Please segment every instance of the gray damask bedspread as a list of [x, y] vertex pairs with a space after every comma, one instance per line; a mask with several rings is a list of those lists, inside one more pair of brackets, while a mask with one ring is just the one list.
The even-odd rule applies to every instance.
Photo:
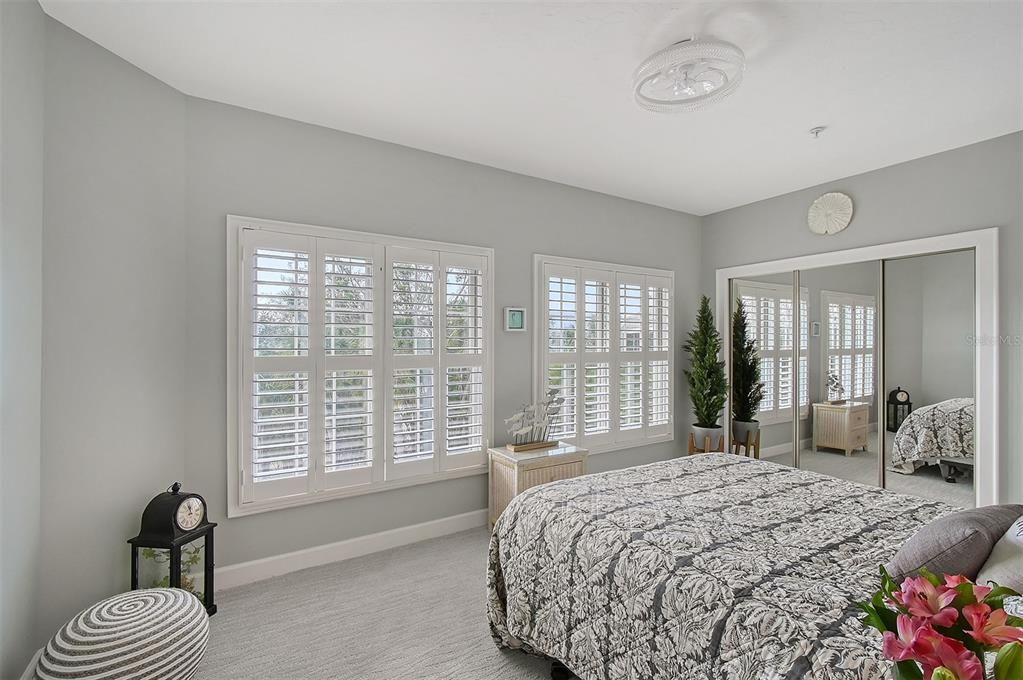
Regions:
[[975, 410], [973, 398], [954, 398], [919, 408], [911, 412], [899, 428], [894, 440], [891, 454], [890, 463], [896, 466], [936, 464], [939, 458], [974, 458], [974, 430]]
[[488, 571], [488, 614], [496, 644], [560, 659], [583, 680], [685, 680], [690, 678], [740, 680], [870, 680], [890, 677], [880, 654], [880, 636], [862, 627], [853, 601], [866, 598], [876, 588], [878, 569], [920, 525], [952, 509], [948, 506], [730, 454], [704, 454], [534, 487], [517, 497], [500, 517], [491, 540]]

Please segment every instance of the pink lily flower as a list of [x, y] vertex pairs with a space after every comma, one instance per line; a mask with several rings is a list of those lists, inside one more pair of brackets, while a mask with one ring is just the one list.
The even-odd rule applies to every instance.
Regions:
[[936, 586], [922, 576], [914, 578], [907, 578], [902, 582], [900, 590], [892, 594], [893, 599], [906, 608], [910, 615], [928, 620], [932, 625], [942, 627], [950, 627], [955, 623], [958, 617], [958, 612], [955, 608], [950, 606], [957, 596], [957, 592], [953, 589], [946, 586]]
[[993, 647], [999, 647], [1014, 641], [1023, 642], [1023, 628], [1016, 627], [1007, 625], [1007, 614], [1002, 608], [993, 612], [989, 605], [982, 603], [968, 605], [963, 608], [963, 614], [969, 626], [968, 634], [976, 641], [986, 646]]
[[929, 628], [927, 622], [904, 614], [900, 614], [897, 619], [897, 626], [898, 634], [888, 631], [883, 632], [882, 651], [886, 658], [897, 662], [909, 660], [917, 660], [917, 653], [915, 649], [922, 629]]
[[979, 585], [967, 578], [961, 575], [945, 575], [945, 586], [953, 589], [962, 584], [971, 584], [973, 587], [973, 592], [974, 596], [978, 602], [984, 599], [993, 589], [989, 586]]
[[958, 641], [944, 636], [929, 627], [921, 631], [916, 647], [920, 655], [919, 660], [923, 667], [925, 680], [931, 680], [936, 670], [943, 668], [952, 673], [957, 680], [984, 680], [983, 666], [975, 654]]

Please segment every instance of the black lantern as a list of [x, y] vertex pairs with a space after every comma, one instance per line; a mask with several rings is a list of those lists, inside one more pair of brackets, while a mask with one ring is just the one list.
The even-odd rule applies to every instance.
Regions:
[[901, 425], [912, 410], [912, 404], [909, 393], [899, 386], [889, 393], [887, 401], [887, 430], [896, 433]]
[[131, 589], [162, 587], [180, 588], [191, 592], [202, 601], [209, 615], [215, 614], [217, 610], [214, 600], [214, 556], [213, 529], [218, 525], [208, 521], [206, 503], [198, 494], [180, 492], [181, 484], [176, 482], [166, 491], [153, 498], [143, 512], [139, 535], [127, 541], [131, 546]]

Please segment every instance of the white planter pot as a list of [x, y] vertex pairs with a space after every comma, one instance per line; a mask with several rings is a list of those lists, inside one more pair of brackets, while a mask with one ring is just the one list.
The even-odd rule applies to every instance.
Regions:
[[732, 420], [732, 429], [733, 441], [745, 444], [748, 440], [749, 435], [752, 434], [754, 439], [760, 428], [760, 422], [755, 420], [751, 421], [744, 421]]
[[721, 440], [723, 437], [723, 427], [717, 426], [708, 428], [699, 426], [694, 424], [691, 429], [695, 439], [695, 444], [697, 449], [704, 449], [705, 444], [708, 437], [710, 438], [710, 444], [709, 451], [717, 451], [721, 446]]

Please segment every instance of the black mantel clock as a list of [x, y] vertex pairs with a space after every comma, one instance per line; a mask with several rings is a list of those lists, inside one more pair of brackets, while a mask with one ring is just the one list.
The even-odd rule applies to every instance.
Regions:
[[887, 412], [886, 423], [888, 431], [897, 432], [899, 428], [912, 411], [912, 404], [909, 393], [899, 385], [895, 390], [890, 391], [887, 401]]
[[169, 489], [150, 500], [142, 515], [140, 533], [127, 541], [131, 546], [131, 589], [158, 587], [180, 588], [191, 592], [202, 601], [209, 615], [215, 614], [217, 609], [214, 599], [214, 554], [213, 529], [218, 525], [208, 520], [206, 503], [199, 494], [181, 493], [181, 484], [175, 481]]

